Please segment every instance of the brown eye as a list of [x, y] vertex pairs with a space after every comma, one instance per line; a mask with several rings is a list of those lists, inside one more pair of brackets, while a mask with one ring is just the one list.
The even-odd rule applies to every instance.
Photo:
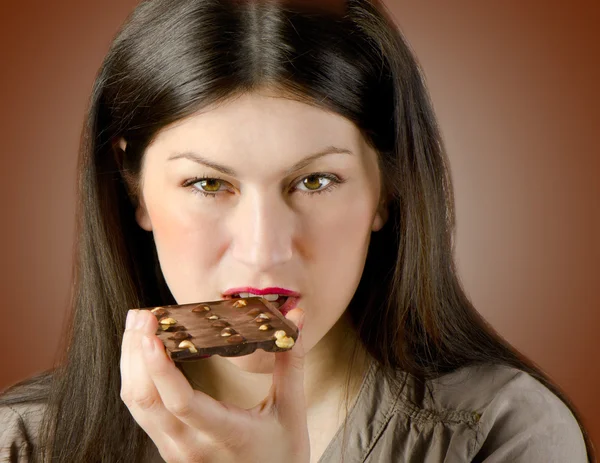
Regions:
[[331, 181], [331, 180], [321, 175], [310, 175], [301, 180], [301, 184], [307, 189], [303, 191], [315, 191], [320, 189], [324, 186], [327, 186]]
[[197, 183], [203, 191], [208, 192], [217, 192], [221, 189], [222, 183], [222, 182], [216, 179], [206, 179], [198, 182]]

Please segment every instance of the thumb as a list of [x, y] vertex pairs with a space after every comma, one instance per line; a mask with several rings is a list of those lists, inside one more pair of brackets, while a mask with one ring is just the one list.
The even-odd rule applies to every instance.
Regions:
[[285, 316], [299, 327], [298, 338], [291, 350], [275, 354], [275, 362], [273, 376], [273, 398], [276, 411], [281, 422], [295, 427], [306, 423], [306, 407], [304, 391], [304, 353], [302, 329], [304, 318], [304, 311], [296, 307]]

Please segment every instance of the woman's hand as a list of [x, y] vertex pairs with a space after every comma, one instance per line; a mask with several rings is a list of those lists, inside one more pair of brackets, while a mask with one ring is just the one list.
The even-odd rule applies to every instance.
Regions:
[[[155, 316], [148, 311], [131, 310], [128, 314], [123, 341], [120, 367], [122, 376], [121, 397], [135, 419], [153, 441], [165, 462], [240, 463], [250, 462], [273, 463], [309, 463], [310, 451], [303, 383], [304, 352], [300, 335], [292, 350], [276, 354], [272, 388], [267, 397], [254, 408], [247, 410], [220, 402], [201, 392], [193, 389], [165, 352], [163, 344], [155, 334], [158, 323]], [[303, 315], [302, 309], [294, 309], [287, 316], [301, 327]]]

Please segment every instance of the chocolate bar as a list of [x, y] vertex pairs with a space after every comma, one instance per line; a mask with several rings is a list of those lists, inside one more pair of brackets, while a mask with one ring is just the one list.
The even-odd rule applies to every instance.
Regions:
[[259, 297], [249, 297], [190, 304], [161, 306], [149, 309], [157, 318], [159, 326], [156, 334], [163, 342], [169, 356], [175, 361], [194, 361], [213, 355], [229, 357], [249, 355], [257, 349], [262, 349], [268, 352], [282, 352], [292, 348], [298, 336], [298, 328], [288, 320], [266, 299]]

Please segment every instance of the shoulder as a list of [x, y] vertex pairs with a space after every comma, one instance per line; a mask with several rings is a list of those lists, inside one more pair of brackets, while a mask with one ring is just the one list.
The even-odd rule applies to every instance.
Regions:
[[28, 461], [29, 456], [37, 441], [41, 421], [45, 407], [43, 404], [17, 404], [15, 405], [4, 405], [0, 406], [0, 461], [21, 462]]
[[475, 451], [476, 461], [511, 462], [539, 461], [550, 462], [587, 462], [587, 456], [584, 439], [578, 423], [568, 406], [542, 383], [528, 373], [511, 367], [499, 365], [480, 365], [462, 368], [452, 373], [430, 381], [431, 396], [429, 406], [442, 410], [454, 410], [476, 413], [477, 427]]
[[45, 379], [33, 379], [11, 388], [0, 396], [0, 461], [21, 462], [29, 461], [31, 453], [37, 446], [42, 422], [47, 406], [47, 402], [41, 398]]

